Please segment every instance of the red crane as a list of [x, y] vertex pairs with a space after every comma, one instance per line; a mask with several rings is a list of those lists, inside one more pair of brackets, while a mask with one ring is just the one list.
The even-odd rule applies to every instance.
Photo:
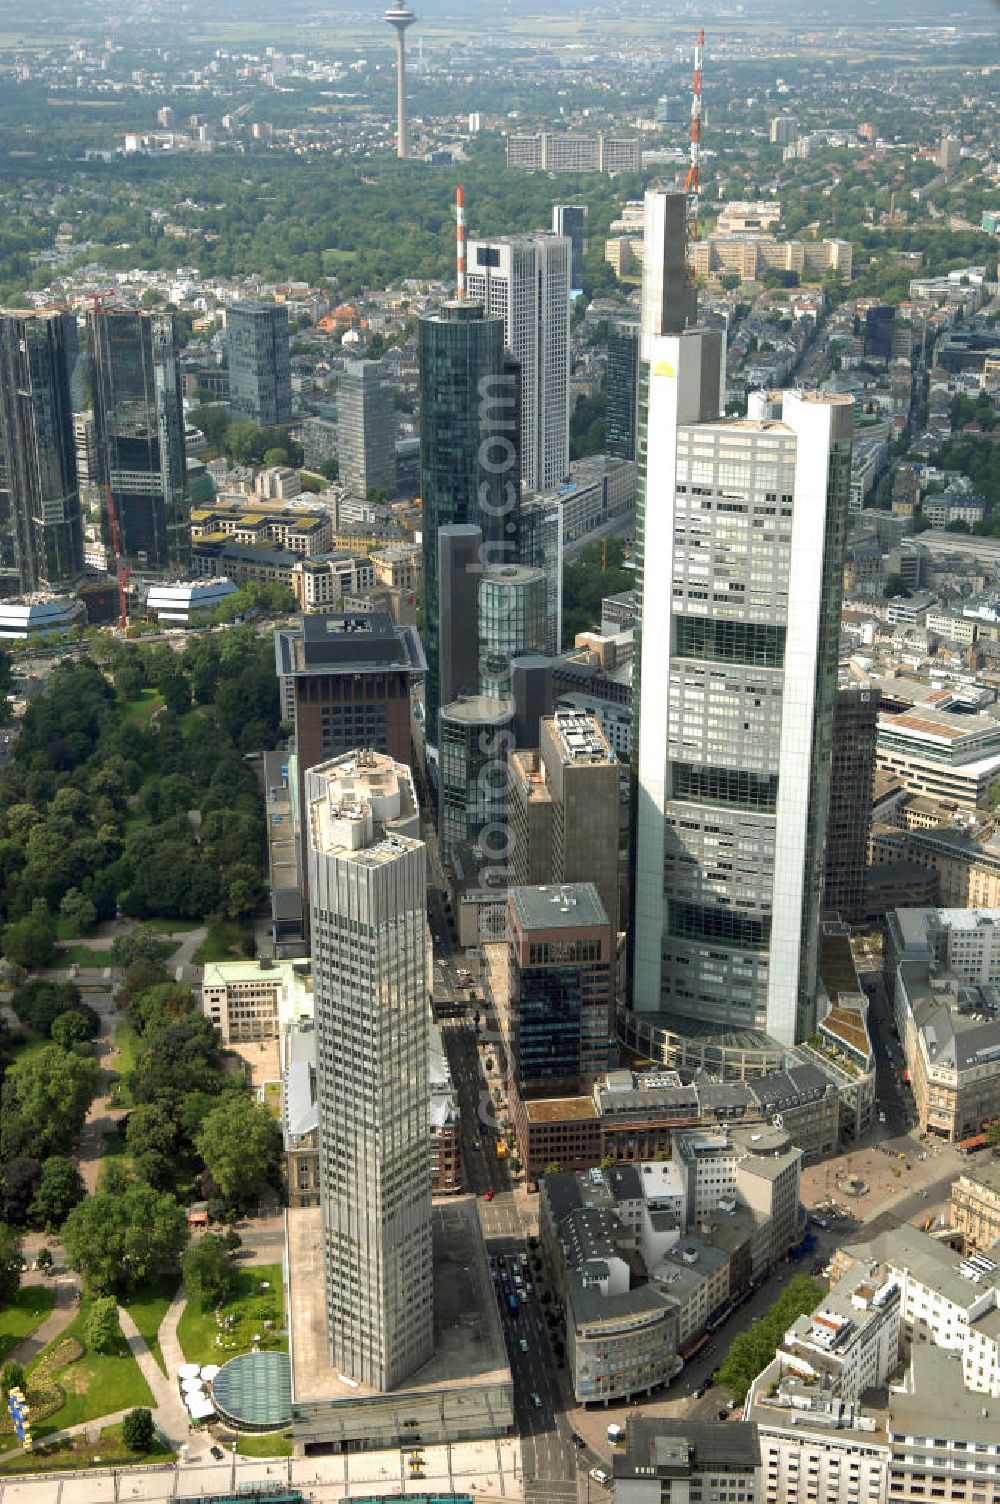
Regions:
[[119, 600], [119, 630], [125, 632], [128, 626], [127, 588], [132, 566], [126, 563], [123, 556], [121, 534], [111, 488], [109, 484], [106, 488], [109, 521]]

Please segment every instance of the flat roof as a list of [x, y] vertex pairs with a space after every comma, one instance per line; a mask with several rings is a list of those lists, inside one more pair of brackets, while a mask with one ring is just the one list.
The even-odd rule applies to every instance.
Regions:
[[[488, 1275], [476, 1201], [468, 1197], [434, 1204], [432, 1219], [433, 1253], [434, 1357], [391, 1392], [401, 1397], [474, 1385], [495, 1385], [511, 1379], [495, 1296]], [[293, 1402], [353, 1400], [375, 1393], [366, 1387], [346, 1384], [330, 1363], [326, 1330], [322, 1208], [308, 1208], [286, 1215], [288, 1267], [288, 1308]]]
[[512, 887], [509, 891], [509, 902], [523, 928], [535, 930], [608, 926], [608, 919], [595, 886], [591, 883], [573, 883], [568, 884]]

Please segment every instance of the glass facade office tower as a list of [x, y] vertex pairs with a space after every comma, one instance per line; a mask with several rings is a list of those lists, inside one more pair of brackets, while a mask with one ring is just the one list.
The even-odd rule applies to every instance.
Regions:
[[516, 558], [516, 519], [519, 494], [517, 432], [517, 383], [515, 370], [505, 362], [502, 319], [485, 316], [481, 307], [467, 300], [452, 300], [420, 320], [421, 482], [425, 600], [425, 645], [428, 667], [425, 692], [425, 738], [432, 761], [436, 756], [440, 704], [440, 588], [437, 529], [458, 523], [478, 525], [484, 534], [482, 564]]
[[643, 572], [632, 1007], [639, 1014], [658, 1013], [678, 1034], [755, 1030], [789, 1046], [813, 1029], [845, 531], [849, 493], [853, 404], [851, 398], [794, 392], [753, 402], [747, 419], [715, 422], [723, 395], [722, 340], [710, 330], [651, 337], [643, 352], [640, 464], [643, 470]]
[[42, 587], [58, 587], [72, 581], [83, 569], [83, 542], [64, 323], [60, 314], [10, 314], [0, 316], [0, 444], [5, 492], [6, 565], [16, 567], [20, 589], [26, 593]]
[[232, 304], [227, 311], [226, 324], [230, 387], [230, 403], [233, 416], [246, 419], [261, 427], [287, 425], [292, 420], [292, 399], [287, 308], [283, 304], [248, 302]]
[[853, 684], [839, 687], [834, 706], [833, 741], [829, 816], [827, 829], [824, 907], [851, 924], [862, 922], [866, 911], [865, 884], [872, 817], [872, 802], [881, 697], [879, 690]]
[[501, 698], [511, 695], [511, 661], [518, 656], [544, 653], [546, 645], [548, 589], [546, 577], [540, 569], [514, 564], [489, 567], [481, 579], [478, 591], [479, 667], [479, 692], [487, 697]]
[[638, 321], [622, 320], [610, 324], [608, 335], [605, 453], [634, 462], [636, 456], [638, 397], [639, 327]]
[[506, 823], [508, 780], [507, 756], [513, 745], [514, 702], [511, 698], [497, 699], [473, 695], [440, 707], [439, 836], [442, 862], [454, 866], [461, 860], [462, 847], [479, 846], [481, 859], [498, 859], [506, 864]]
[[102, 487], [103, 529], [106, 543], [111, 541], [106, 488], [112, 492], [126, 558], [151, 569], [183, 568], [189, 552], [189, 541], [184, 422], [173, 317], [125, 310], [99, 310], [90, 316], [94, 417], [99, 483]]
[[521, 481], [531, 490], [550, 490], [566, 478], [569, 467], [570, 374], [569, 327], [571, 244], [567, 237], [541, 233], [505, 236], [489, 241], [471, 240], [468, 247], [467, 296], [480, 302], [488, 314], [503, 318], [505, 342], [521, 368]]
[[425, 845], [419, 838], [419, 813], [410, 771], [386, 755], [358, 752], [321, 764], [306, 775], [305, 837], [308, 853], [317, 1068], [316, 1084], [327, 1330], [330, 1361], [335, 1371], [378, 1391], [392, 1390], [433, 1355], [433, 1313], [429, 1093], [429, 991]]
[[392, 391], [385, 381], [384, 369], [380, 361], [348, 361], [339, 380], [337, 398], [339, 473], [340, 480], [349, 495], [363, 499], [373, 490], [388, 498], [395, 488], [395, 421]]
[[588, 213], [587, 205], [554, 205], [552, 212], [552, 229], [554, 234], [567, 237], [571, 242], [571, 291], [582, 289], [584, 249], [585, 251], [585, 232]]

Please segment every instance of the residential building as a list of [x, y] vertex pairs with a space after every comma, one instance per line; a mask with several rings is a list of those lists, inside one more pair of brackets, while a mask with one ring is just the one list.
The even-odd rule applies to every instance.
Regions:
[[676, 1420], [632, 1414], [628, 1420], [624, 1453], [616, 1448], [613, 1458], [615, 1504], [699, 1504], [758, 1504], [761, 1457], [756, 1425], [688, 1419]]
[[601, 133], [595, 136], [541, 132], [533, 135], [513, 133], [507, 137], [507, 168], [555, 173], [595, 171], [614, 175], [621, 172], [639, 173], [643, 164], [640, 139], [608, 136]]
[[921, 1130], [957, 1142], [980, 1132], [983, 1124], [1000, 1117], [1000, 1019], [997, 1012], [1000, 982], [1000, 910], [896, 909], [886, 916], [884, 960], [887, 993], [892, 1001]]
[[1000, 1166], [993, 1160], [963, 1170], [952, 1184], [951, 1197], [950, 1226], [963, 1234], [966, 1252], [984, 1252], [1000, 1241]]
[[770, 125], [770, 140], [772, 144], [788, 145], [796, 141], [798, 134], [798, 126], [796, 118], [790, 115], [780, 115], [772, 118]]
[[395, 415], [392, 391], [387, 381], [382, 363], [376, 360], [356, 361], [347, 361], [339, 378], [337, 396], [339, 478], [348, 495], [366, 498], [374, 491], [387, 498], [395, 490]]
[[544, 653], [547, 641], [548, 582], [545, 573], [540, 569], [520, 564], [502, 564], [487, 567], [479, 577], [477, 618], [479, 637], [479, 694], [496, 699], [511, 695], [511, 667], [513, 659], [521, 656]]
[[779, 226], [781, 219], [781, 204], [776, 200], [750, 202], [752, 201], [737, 200], [727, 202], [721, 210], [717, 223], [718, 233], [727, 235], [766, 232]]
[[512, 886], [590, 882], [596, 886], [614, 938], [619, 928], [619, 879], [618, 862], [621, 765], [609, 747], [596, 717], [587, 712], [563, 708], [539, 721], [539, 750], [519, 749], [511, 754], [509, 791], [512, 844], [509, 860]]
[[94, 417], [99, 483], [102, 488], [102, 534], [105, 544], [113, 542], [107, 495], [113, 500], [123, 555], [136, 565], [158, 570], [183, 568], [189, 553], [186, 456], [180, 375], [174, 319], [169, 315], [99, 308], [90, 315]]
[[[442, 605], [438, 558], [438, 531], [453, 524], [480, 525], [488, 550], [481, 562], [498, 563], [515, 556], [515, 551], [505, 547], [505, 525], [515, 518], [520, 492], [520, 460], [515, 440], [519, 423], [516, 373], [504, 365], [504, 329], [502, 317], [485, 314], [475, 302], [455, 299], [420, 321], [422, 539], [425, 595], [424, 640], [427, 657], [424, 736], [431, 762], [436, 758], [441, 691], [440, 624]], [[503, 470], [501, 451], [509, 466]]]
[[247, 301], [232, 304], [226, 311], [226, 328], [230, 383], [230, 404], [233, 415], [244, 418], [261, 427], [288, 425], [292, 417], [292, 397], [287, 306], [283, 304]]
[[790, 1046], [807, 1037], [814, 1024], [845, 530], [849, 487], [853, 398], [794, 392], [752, 401], [747, 419], [715, 422], [722, 396], [721, 336], [702, 330], [643, 338], [640, 437], [640, 510], [637, 527], [643, 555], [639, 680], [635, 872], [633, 880], [632, 1007], [637, 1015], [660, 1015], [667, 1036], [752, 1029]]
[[568, 238], [571, 243], [571, 260], [570, 285], [572, 290], [581, 289], [583, 280], [583, 264], [588, 207], [584, 204], [577, 205], [554, 205], [552, 212], [552, 234]]
[[509, 972], [508, 1005], [510, 1059], [508, 1063], [520, 1096], [572, 1094], [607, 1069], [612, 1020], [614, 950], [610, 926], [593, 883], [574, 883], [509, 889], [507, 939]]
[[298, 560], [293, 568], [290, 587], [301, 610], [307, 613], [321, 613], [345, 609], [347, 600], [374, 590], [376, 583], [375, 568], [370, 558], [346, 552], [337, 552]]
[[879, 705], [879, 691], [859, 686], [840, 686], [834, 702], [829, 811], [826, 838], [826, 868], [822, 906], [851, 923], [859, 923], [865, 912], [865, 880], [872, 815], [872, 803]]
[[572, 246], [566, 237], [546, 233], [507, 235], [489, 241], [471, 240], [468, 245], [467, 298], [481, 302], [488, 316], [502, 318], [505, 344], [518, 364], [520, 373], [520, 477], [524, 487], [538, 492], [559, 485], [569, 473], [570, 378], [569, 301]]
[[225, 539], [248, 548], [266, 548], [273, 546], [308, 558], [327, 553], [332, 546], [334, 537], [333, 520], [328, 512], [311, 507], [276, 505], [270, 501], [236, 504], [228, 503], [193, 509], [189, 517], [192, 541], [203, 544]]
[[433, 1351], [431, 1200], [429, 1155], [428, 1006], [429, 991], [425, 845], [419, 838], [419, 811], [410, 770], [385, 754], [355, 752], [321, 764], [307, 772], [305, 794], [317, 1054], [317, 1092], [327, 1336], [331, 1367], [377, 1392], [392, 1389], [430, 1359]]
[[83, 536], [68, 369], [66, 360], [64, 320], [57, 314], [4, 313], [0, 318], [0, 466], [8, 499], [3, 527], [8, 539], [3, 564], [16, 569], [21, 592], [28, 593], [73, 582], [83, 571]]

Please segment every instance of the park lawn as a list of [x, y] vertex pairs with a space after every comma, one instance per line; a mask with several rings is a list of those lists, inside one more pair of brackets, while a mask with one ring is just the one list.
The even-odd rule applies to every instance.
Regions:
[[156, 1437], [149, 1453], [136, 1453], [129, 1450], [122, 1441], [122, 1424], [102, 1428], [98, 1440], [90, 1444], [83, 1435], [37, 1447], [30, 1454], [20, 1451], [0, 1463], [0, 1469], [6, 1474], [45, 1472], [107, 1464], [135, 1466], [147, 1463], [161, 1465], [175, 1460], [176, 1454]]
[[246, 1436], [242, 1434], [237, 1441], [237, 1454], [244, 1456], [263, 1459], [293, 1456], [293, 1442], [290, 1436], [276, 1432], [269, 1435]]
[[204, 921], [199, 919], [161, 918], [142, 919], [141, 927], [151, 929], [158, 933], [170, 936], [186, 934], [201, 927]]
[[242, 959], [245, 954], [243, 947], [244, 940], [250, 937], [250, 928], [232, 920], [217, 920], [209, 923], [206, 937], [193, 953], [193, 963], [201, 965], [235, 959]]
[[[81, 937], [81, 930], [77, 924], [58, 915], [56, 919], [56, 939], [61, 942], [74, 940]], [[93, 934], [95, 926], [82, 934]]]
[[132, 1156], [127, 1152], [120, 1134], [117, 1129], [105, 1132], [103, 1140], [103, 1150], [98, 1173], [98, 1189], [102, 1188], [112, 1165], [123, 1172], [131, 1171], [133, 1165]]
[[[217, 1323], [215, 1310], [202, 1311], [193, 1300], [186, 1304], [178, 1325], [178, 1339], [186, 1360], [200, 1364], [223, 1363], [230, 1358], [251, 1350], [254, 1333], [262, 1336], [261, 1348], [287, 1352], [287, 1337], [274, 1335], [284, 1329], [284, 1298], [281, 1265], [251, 1265], [237, 1271], [237, 1294], [220, 1309], [222, 1318], [235, 1317], [232, 1328], [227, 1332]], [[272, 1330], [264, 1331], [262, 1311], [274, 1309], [276, 1316]], [[261, 1281], [269, 1282], [270, 1290], [260, 1292]], [[224, 1342], [216, 1343], [218, 1336], [224, 1337]]]
[[146, 688], [142, 690], [139, 697], [125, 702], [125, 715], [128, 720], [133, 721], [147, 722], [151, 717], [164, 703], [162, 695], [155, 689]]
[[155, 1404], [151, 1391], [122, 1337], [115, 1352], [107, 1356], [87, 1351], [84, 1330], [90, 1302], [84, 1298], [76, 1317], [28, 1369], [29, 1389], [31, 1372], [50, 1350], [73, 1336], [85, 1347], [84, 1355], [55, 1372], [53, 1376], [62, 1387], [67, 1397], [63, 1406], [45, 1420], [33, 1426], [33, 1435], [39, 1439], [64, 1429], [138, 1406], [154, 1409]]
[[9, 1304], [0, 1311], [0, 1360], [4, 1359], [9, 1351], [33, 1332], [50, 1313], [55, 1306], [55, 1290], [46, 1286], [32, 1284], [20, 1286]]
[[169, 1306], [178, 1287], [179, 1281], [177, 1275], [166, 1275], [144, 1287], [120, 1303], [132, 1317], [163, 1374], [169, 1378], [158, 1339], [158, 1332]]
[[54, 959], [52, 964], [54, 968], [65, 968], [74, 964], [84, 969], [103, 969], [112, 965], [112, 951], [110, 947], [91, 947], [80, 944], [57, 945]]

